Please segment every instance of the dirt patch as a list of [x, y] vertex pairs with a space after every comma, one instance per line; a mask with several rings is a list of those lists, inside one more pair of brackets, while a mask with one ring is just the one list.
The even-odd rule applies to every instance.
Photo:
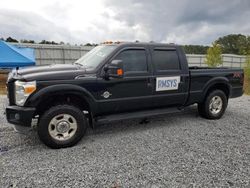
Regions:
[[0, 94], [6, 94], [7, 92], [6, 87], [6, 83], [8, 75], [8, 73], [9, 71], [4, 70], [0, 70]]

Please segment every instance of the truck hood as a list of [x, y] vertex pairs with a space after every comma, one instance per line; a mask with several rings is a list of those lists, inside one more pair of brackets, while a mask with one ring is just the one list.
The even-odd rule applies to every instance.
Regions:
[[35, 80], [39, 81], [58, 80], [66, 80], [73, 79], [77, 76], [82, 75], [86, 73], [86, 70], [77, 65], [63, 64], [53, 64], [55, 65], [38, 66], [21, 68], [17, 70], [18, 69], [14, 69], [10, 74], [8, 80], [14, 79], [15, 80], [21, 80], [30, 81]]

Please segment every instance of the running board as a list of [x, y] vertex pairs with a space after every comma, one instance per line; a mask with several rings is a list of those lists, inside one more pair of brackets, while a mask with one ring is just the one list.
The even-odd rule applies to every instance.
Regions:
[[168, 108], [160, 109], [148, 110], [142, 111], [130, 112], [115, 114], [104, 116], [100, 116], [94, 119], [97, 124], [104, 124], [116, 121], [126, 120], [131, 119], [137, 119], [149, 117], [161, 115], [173, 113], [179, 112], [183, 110], [184, 109], [179, 109], [175, 107], [176, 108]]

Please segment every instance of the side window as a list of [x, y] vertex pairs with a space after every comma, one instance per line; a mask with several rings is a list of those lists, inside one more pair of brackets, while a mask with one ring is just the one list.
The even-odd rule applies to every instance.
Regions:
[[153, 53], [153, 61], [155, 65], [157, 71], [172, 70], [179, 70], [180, 68], [178, 56], [176, 51], [174, 50], [167, 50], [155, 49]]
[[148, 69], [147, 66], [146, 52], [145, 50], [135, 49], [130, 49], [132, 50], [127, 50], [123, 51], [119, 54], [117, 55], [115, 59], [119, 59], [123, 61], [124, 72], [147, 72]]

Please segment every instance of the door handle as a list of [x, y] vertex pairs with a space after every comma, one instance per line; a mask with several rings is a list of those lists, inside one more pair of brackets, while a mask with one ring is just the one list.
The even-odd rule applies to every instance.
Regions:
[[152, 87], [152, 83], [150, 78], [148, 78], [147, 81], [147, 85], [148, 87]]
[[152, 87], [152, 85], [149, 81], [147, 84], [148, 87]]

